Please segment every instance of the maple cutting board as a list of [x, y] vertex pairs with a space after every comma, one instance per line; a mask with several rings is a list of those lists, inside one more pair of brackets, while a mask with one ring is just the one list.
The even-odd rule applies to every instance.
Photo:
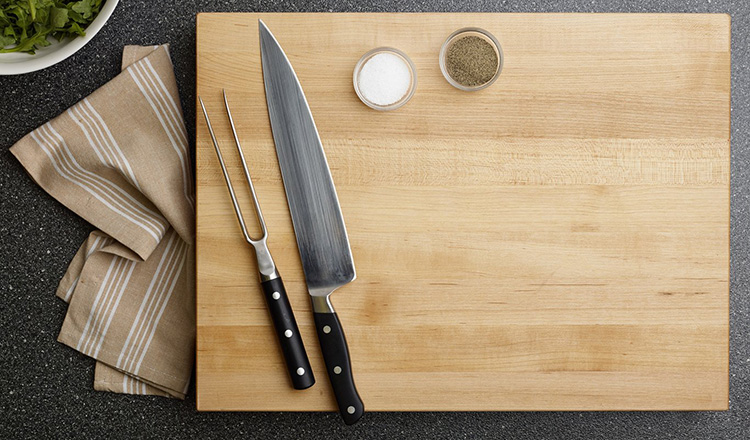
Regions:
[[[197, 115], [197, 398], [199, 410], [335, 410], [335, 403], [322, 361], [268, 121], [259, 54], [257, 19], [262, 17], [282, 45], [301, 80], [323, 142], [348, 228], [358, 279], [332, 295], [350, 346], [355, 380], [367, 410], [716, 410], [728, 407], [728, 367], [730, 119], [730, 21], [727, 15], [534, 14], [200, 14], [197, 25], [197, 91], [206, 103], [249, 219], [253, 214], [220, 96], [225, 87], [269, 230], [269, 245], [285, 283], [318, 381], [310, 390], [292, 390], [257, 280], [254, 256], [242, 238], [202, 115]], [[484, 91], [469, 93], [452, 88], [439, 73], [438, 52], [447, 35], [463, 26], [477, 26], [491, 31], [501, 43], [506, 61], [499, 81]], [[377, 46], [395, 46], [410, 55], [418, 71], [418, 88], [411, 102], [395, 112], [376, 112], [359, 102], [352, 87], [352, 69], [362, 54]]]

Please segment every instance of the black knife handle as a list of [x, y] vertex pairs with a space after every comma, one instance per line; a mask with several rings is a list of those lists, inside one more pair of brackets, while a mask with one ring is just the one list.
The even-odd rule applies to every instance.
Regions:
[[321, 349], [329, 377], [337, 402], [341, 416], [347, 425], [355, 424], [364, 413], [364, 405], [356, 389], [352, 373], [349, 352], [344, 333], [336, 313], [316, 313], [314, 315], [315, 324], [320, 343]]
[[261, 283], [266, 301], [285, 360], [288, 372], [294, 388], [300, 390], [311, 387], [315, 382], [313, 372], [289, 301], [281, 277]]

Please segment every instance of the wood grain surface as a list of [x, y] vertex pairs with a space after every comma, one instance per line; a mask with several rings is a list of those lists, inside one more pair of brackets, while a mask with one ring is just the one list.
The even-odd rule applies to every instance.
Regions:
[[[257, 20], [262, 17], [283, 46], [303, 86], [323, 141], [351, 241], [358, 279], [332, 296], [348, 338], [357, 386], [368, 410], [720, 410], [728, 407], [730, 100], [730, 21], [727, 15], [543, 14], [199, 14], [197, 18], [197, 91], [207, 105], [248, 218], [253, 214], [220, 96], [225, 87], [270, 233], [269, 246], [288, 290], [317, 379], [315, 387], [301, 392], [291, 389], [257, 279], [254, 256], [242, 238], [201, 113], [197, 117], [197, 398], [199, 410], [335, 410], [335, 404], [319, 349], [268, 120], [260, 63]], [[463, 26], [480, 26], [498, 37], [506, 58], [500, 80], [484, 91], [469, 93], [452, 88], [439, 73], [438, 50], [449, 33]], [[352, 86], [352, 69], [361, 55], [377, 46], [394, 46], [409, 54], [418, 69], [418, 88], [412, 101], [395, 112], [375, 112], [358, 101]]]

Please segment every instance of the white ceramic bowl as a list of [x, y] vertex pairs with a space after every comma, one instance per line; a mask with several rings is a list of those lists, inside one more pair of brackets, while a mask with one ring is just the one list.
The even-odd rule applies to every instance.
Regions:
[[25, 53], [6, 53], [0, 54], [0, 75], [10, 75], [28, 73], [46, 68], [62, 61], [79, 50], [93, 38], [108, 20], [118, 3], [118, 0], [107, 0], [102, 7], [96, 18], [85, 29], [85, 37], [67, 38], [59, 42], [51, 39], [52, 45], [40, 49], [33, 55]]

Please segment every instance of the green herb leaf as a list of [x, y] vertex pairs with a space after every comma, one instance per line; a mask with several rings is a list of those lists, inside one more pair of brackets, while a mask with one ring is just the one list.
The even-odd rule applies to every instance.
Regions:
[[36, 16], [36, 12], [35, 1], [33, 0], [27, 0], [29, 4], [30, 16], [31, 14], [32, 21], [35, 20]]
[[15, 43], [15, 38], [11, 36], [8, 36], [0, 35], [0, 46], [5, 46], [10, 45]]
[[68, 9], [54, 7], [49, 10], [49, 26], [53, 28], [63, 28], [67, 24], [68, 20]]
[[94, 12], [93, 9], [93, 0], [82, 0], [73, 3], [71, 9], [79, 13], [85, 19], [90, 18]]

